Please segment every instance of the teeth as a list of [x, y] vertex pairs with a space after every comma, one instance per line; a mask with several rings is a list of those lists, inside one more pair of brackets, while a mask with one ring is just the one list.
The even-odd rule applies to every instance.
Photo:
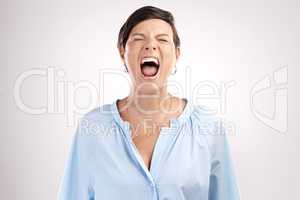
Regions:
[[158, 64], [158, 59], [153, 57], [147, 57], [143, 58], [141, 63], [144, 64], [142, 63], [149, 62], [155, 62], [158, 66], [159, 62]]

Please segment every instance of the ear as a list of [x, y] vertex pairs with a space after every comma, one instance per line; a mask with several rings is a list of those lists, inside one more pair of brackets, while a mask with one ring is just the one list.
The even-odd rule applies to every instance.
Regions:
[[178, 60], [180, 56], [181, 51], [180, 53], [180, 47], [176, 47], [176, 51], [175, 49], [176, 53], [175, 51], [176, 55], [176, 60]]
[[125, 50], [123, 46], [122, 45], [119, 49], [119, 53], [121, 58], [123, 62], [125, 62], [124, 53], [125, 55]]

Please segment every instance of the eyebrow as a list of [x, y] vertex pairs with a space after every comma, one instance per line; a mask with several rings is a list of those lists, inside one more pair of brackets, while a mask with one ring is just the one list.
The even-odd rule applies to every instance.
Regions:
[[158, 34], [157, 37], [164, 36], [168, 36], [169, 38], [169, 34], [163, 33], [162, 34]]
[[141, 36], [145, 37], [145, 35], [141, 33], [132, 33], [131, 37], [132, 36]]
[[[131, 37], [132, 36], [140, 36], [144, 37], [146, 36], [142, 33], [132, 33]], [[159, 34], [155, 37], [157, 37], [168, 36], [169, 38], [169, 34], [163, 33]]]

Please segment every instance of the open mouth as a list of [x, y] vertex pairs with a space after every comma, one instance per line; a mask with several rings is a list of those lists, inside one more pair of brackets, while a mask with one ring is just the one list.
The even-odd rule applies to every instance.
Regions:
[[158, 73], [159, 69], [159, 60], [157, 58], [153, 57], [145, 57], [147, 58], [143, 58], [142, 61], [140, 65], [142, 74], [147, 77], [153, 77]]

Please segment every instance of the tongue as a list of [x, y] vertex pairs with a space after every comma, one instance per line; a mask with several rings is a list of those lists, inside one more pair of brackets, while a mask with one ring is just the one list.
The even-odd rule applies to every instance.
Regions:
[[157, 70], [157, 67], [151, 66], [144, 66], [143, 65], [142, 70], [143, 75], [148, 76], [154, 76], [157, 72], [158, 68]]

